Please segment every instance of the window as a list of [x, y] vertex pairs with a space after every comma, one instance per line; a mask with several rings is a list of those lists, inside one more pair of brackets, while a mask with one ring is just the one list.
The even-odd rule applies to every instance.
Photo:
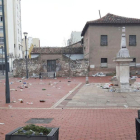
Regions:
[[136, 46], [136, 35], [129, 35], [129, 46]]
[[107, 46], [108, 44], [107, 35], [101, 35], [101, 40], [100, 45], [103, 46]]
[[101, 67], [107, 67], [107, 58], [101, 58]]
[[132, 62], [136, 63], [136, 57], [135, 59], [134, 57]]
[[4, 44], [4, 37], [0, 37], [0, 44]]
[[3, 20], [3, 17], [1, 15], [0, 17], [0, 22], [4, 21]]
[[0, 5], [0, 12], [2, 12], [2, 5]]
[[0, 33], [3, 33], [3, 26], [0, 26]]
[[136, 58], [133, 58], [133, 60], [130, 64], [131, 67], [136, 66]]

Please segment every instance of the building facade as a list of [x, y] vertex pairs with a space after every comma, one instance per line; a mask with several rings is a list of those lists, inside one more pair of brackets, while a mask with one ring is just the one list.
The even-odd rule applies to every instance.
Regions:
[[140, 19], [129, 18], [118, 16], [111, 14], [107, 14], [107, 15], [97, 20], [87, 22], [82, 32], [83, 40], [84, 57], [89, 59], [89, 62], [90, 74], [96, 73], [98, 71], [109, 72], [114, 72], [115, 70], [115, 64], [113, 61], [120, 48], [122, 29], [122, 27], [125, 27], [125, 30], [126, 38], [127, 47], [130, 53], [130, 56], [134, 58], [130, 65], [133, 68], [138, 68], [140, 64], [140, 54], [139, 56], [140, 48]]
[[[21, 18], [21, 0], [4, 0], [5, 18], [5, 22], [6, 36], [7, 52], [7, 56], [9, 61], [9, 68], [11, 72], [13, 68], [13, 60], [16, 58], [22, 58], [22, 48], [21, 43], [22, 35]], [[4, 43], [3, 28], [3, 22], [2, 5], [2, 0], [0, 0], [0, 48], [4, 47]], [[3, 59], [3, 63], [5, 63], [4, 61]], [[1, 57], [0, 61], [2, 59]]]
[[[40, 40], [41, 39], [37, 38], [28, 37], [26, 41], [27, 45], [27, 57], [30, 58], [31, 52], [34, 47], [40, 47]], [[22, 44], [23, 48], [22, 51], [23, 58], [26, 58], [26, 48], [25, 43], [25, 39], [26, 38], [22, 39]]]

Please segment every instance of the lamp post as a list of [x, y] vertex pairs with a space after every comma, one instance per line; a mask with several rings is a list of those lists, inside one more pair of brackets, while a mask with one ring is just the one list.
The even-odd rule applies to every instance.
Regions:
[[26, 41], [28, 33], [26, 32], [23, 33], [25, 37], [25, 41], [26, 53], [26, 77], [28, 80], [28, 68], [27, 55], [27, 45]]
[[3, 62], [3, 46], [1, 46], [2, 54], [2, 74], [4, 75]]
[[6, 80], [5, 78], [6, 82], [6, 87], [4, 88], [6, 88], [5, 92], [6, 90], [6, 103], [10, 103], [10, 94], [9, 83], [8, 70], [7, 56], [7, 51], [6, 38], [5, 24], [5, 19], [4, 6], [4, 0], [2, 0], [2, 8], [3, 22], [3, 27], [4, 41], [5, 55], [5, 69], [6, 73], [5, 71], [6, 76], [5, 74]]

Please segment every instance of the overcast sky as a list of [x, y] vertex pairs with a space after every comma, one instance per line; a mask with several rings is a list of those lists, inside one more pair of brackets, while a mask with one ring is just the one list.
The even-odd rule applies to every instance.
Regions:
[[40, 38], [41, 47], [42, 46], [64, 46], [64, 42], [69, 38], [72, 31], [82, 31], [83, 28], [87, 21], [94, 20], [99, 18], [99, 15], [98, 10], [102, 11], [101, 12], [101, 16], [108, 14], [106, 13], [110, 13], [122, 16], [136, 18], [140, 18], [140, 0], [128, 0], [95, 0], [21, 0], [22, 31], [23, 32], [28, 32], [28, 36], [35, 38]]

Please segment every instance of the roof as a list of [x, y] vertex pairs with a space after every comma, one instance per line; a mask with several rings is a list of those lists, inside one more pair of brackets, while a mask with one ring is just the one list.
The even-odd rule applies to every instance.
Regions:
[[33, 48], [33, 49], [31, 53], [32, 54], [83, 54], [83, 47], [37, 47]]
[[84, 35], [89, 25], [108, 25], [112, 24], [115, 25], [113, 24], [119, 25], [117, 24], [124, 25], [130, 25], [134, 24], [136, 25], [140, 25], [140, 19], [132, 18], [125, 17], [119, 16], [112, 14], [108, 13], [108, 14], [101, 18], [96, 20], [90, 21], [88, 21], [84, 27], [82, 32], [81, 35], [81, 36], [85, 36]]

